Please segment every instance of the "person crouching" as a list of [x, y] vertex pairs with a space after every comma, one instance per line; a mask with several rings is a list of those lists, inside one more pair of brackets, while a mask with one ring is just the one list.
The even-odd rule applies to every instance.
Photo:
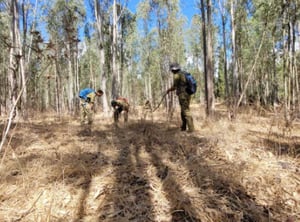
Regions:
[[111, 101], [111, 106], [113, 107], [114, 111], [113, 115], [114, 119], [114, 123], [117, 123], [119, 120], [121, 114], [123, 111], [124, 118], [124, 122], [127, 122], [128, 120], [129, 104], [127, 99], [122, 97], [120, 97]]

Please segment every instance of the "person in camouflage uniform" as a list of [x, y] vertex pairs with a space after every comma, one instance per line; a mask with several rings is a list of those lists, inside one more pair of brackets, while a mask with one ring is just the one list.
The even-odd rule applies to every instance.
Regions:
[[172, 91], [176, 90], [176, 95], [178, 96], [179, 102], [181, 109], [181, 117], [182, 121], [181, 130], [185, 132], [188, 128], [188, 132], [193, 132], [194, 130], [193, 118], [191, 114], [190, 109], [191, 95], [189, 95], [186, 91], [186, 81], [184, 71], [182, 71], [180, 65], [177, 63], [172, 63], [170, 66], [170, 70], [174, 75], [174, 79], [173, 86], [167, 90], [167, 94]]
[[88, 88], [87, 88], [80, 91], [79, 96], [81, 100], [80, 102], [81, 112], [81, 124], [83, 125], [87, 119], [88, 124], [91, 125], [93, 121], [93, 109], [95, 101], [96, 96], [100, 97], [103, 95], [103, 91], [99, 89], [99, 90], [96, 91], [92, 89]]
[[114, 122], [117, 123], [122, 112], [123, 112], [124, 116], [124, 122], [126, 122], [128, 121], [129, 103], [127, 99], [122, 97], [118, 97], [118, 98], [111, 101], [111, 106], [113, 107], [114, 111]]
[[153, 121], [152, 108], [152, 106], [149, 100], [146, 100], [143, 106], [143, 119], [146, 120], [148, 116], [150, 116], [152, 121]]

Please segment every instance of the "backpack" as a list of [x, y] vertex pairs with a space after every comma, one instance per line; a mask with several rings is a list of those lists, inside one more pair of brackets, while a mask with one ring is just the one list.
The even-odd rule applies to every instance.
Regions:
[[82, 99], [87, 100], [87, 95], [92, 92], [94, 92], [94, 90], [90, 88], [86, 88], [82, 90], [79, 92], [79, 97]]
[[187, 87], [186, 85], [186, 92], [190, 95], [194, 94], [196, 92], [197, 88], [197, 83], [194, 77], [189, 73], [186, 72], [184, 73], [185, 75]]
[[128, 104], [129, 104], [128, 99], [123, 97], [118, 97], [117, 100], [119, 100], [123, 101]]

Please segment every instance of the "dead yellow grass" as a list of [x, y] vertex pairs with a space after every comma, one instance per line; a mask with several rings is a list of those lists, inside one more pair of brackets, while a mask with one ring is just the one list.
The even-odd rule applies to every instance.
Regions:
[[300, 132], [299, 123], [295, 121], [292, 128], [284, 127], [280, 117], [272, 115], [262, 117], [253, 112], [239, 114], [237, 120], [229, 121], [225, 110], [217, 107], [218, 112], [214, 121], [205, 120], [203, 108], [193, 105], [194, 119], [197, 131], [191, 134], [179, 132], [180, 118], [177, 109], [171, 119], [161, 110], [154, 113], [153, 119], [142, 120], [139, 112], [131, 113], [130, 120], [126, 126], [122, 121], [117, 128], [113, 126], [112, 119], [98, 114], [90, 130], [79, 125], [79, 121], [70, 117], [58, 118], [49, 115], [18, 123], [11, 131], [5, 150], [0, 153], [1, 160], [0, 171], [0, 221], [57, 222], [73, 221], [80, 222], [93, 222], [152, 221], [170, 222], [197, 221], [208, 222], [285, 221], [290, 220], [295, 222], [300, 220], [300, 179], [299, 162]]

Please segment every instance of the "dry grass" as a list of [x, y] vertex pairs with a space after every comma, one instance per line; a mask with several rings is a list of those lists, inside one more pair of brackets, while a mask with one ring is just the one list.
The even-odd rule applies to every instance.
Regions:
[[68, 117], [58, 119], [53, 116], [44, 116], [19, 123], [13, 129], [5, 149], [0, 155], [1, 160], [0, 171], [0, 221], [57, 222], [116, 222], [129, 221], [182, 222], [186, 221], [219, 222], [229, 222], [300, 221], [300, 173], [299, 169], [300, 139], [300, 127], [296, 120], [291, 128], [284, 127], [280, 117], [272, 115], [257, 116], [255, 112], [239, 114], [235, 121], [229, 121], [225, 110], [217, 107], [218, 112], [214, 121], [205, 121], [203, 108], [193, 106], [194, 119], [197, 131], [192, 134], [179, 132], [180, 119], [177, 109], [174, 114], [172, 120], [162, 111], [155, 112], [152, 120], [139, 120], [140, 113], [131, 114], [129, 124], [120, 123], [118, 128], [114, 127], [111, 119], [98, 114], [90, 131], [79, 125], [79, 120]]

